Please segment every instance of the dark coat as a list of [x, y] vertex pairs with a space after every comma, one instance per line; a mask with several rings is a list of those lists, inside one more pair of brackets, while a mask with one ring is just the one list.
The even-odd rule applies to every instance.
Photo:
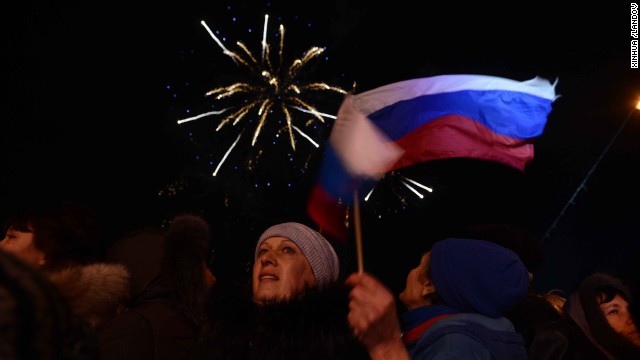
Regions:
[[522, 334], [527, 347], [530, 360], [606, 360], [607, 358], [598, 348], [594, 346], [570, 317], [558, 311], [544, 298], [532, 292], [506, 315], [512, 321], [517, 331]]
[[252, 303], [250, 289], [240, 286], [223, 286], [218, 282], [211, 300], [209, 326], [192, 350], [188, 359], [279, 360], [296, 359], [309, 360], [356, 359], [369, 359], [367, 352], [353, 336], [347, 322], [348, 306], [348, 290], [338, 285], [319, 291], [312, 291], [302, 298], [260, 306]]
[[183, 359], [196, 339], [197, 335], [196, 329], [171, 307], [161, 301], [155, 301], [141, 304], [132, 309], [120, 314], [103, 325], [98, 333], [100, 359], [151, 359], [156, 360], [164, 359], [168, 360]]
[[89, 328], [69, 310], [68, 304], [57, 289], [48, 279], [45, 274], [29, 265], [11, 253], [0, 250], [0, 359], [73, 360], [98, 360], [97, 345]]
[[168, 229], [158, 228], [147, 228], [129, 234], [112, 246], [107, 256], [108, 260], [125, 265], [131, 274], [131, 286], [132, 300], [128, 305], [128, 310], [119, 314], [100, 327], [96, 332], [100, 348], [101, 360], [122, 360], [126, 359], [145, 360], [169, 360], [184, 359], [189, 349], [197, 339], [204, 320], [204, 303], [206, 292], [203, 266], [207, 252], [209, 233], [207, 224], [199, 216], [183, 215], [173, 219], [172, 223]]

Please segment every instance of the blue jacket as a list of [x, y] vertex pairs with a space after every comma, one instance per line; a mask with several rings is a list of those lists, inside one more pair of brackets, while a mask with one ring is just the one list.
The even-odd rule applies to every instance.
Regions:
[[[509, 360], [528, 359], [524, 341], [521, 335], [515, 331], [513, 324], [505, 317], [493, 318], [473, 313], [464, 313], [452, 314], [448, 311], [443, 311], [444, 306], [429, 306], [419, 309], [415, 309], [405, 315], [405, 320], [413, 315], [413, 323], [416, 324], [415, 314], [427, 321], [435, 315], [442, 316], [445, 312], [448, 315], [436, 321], [424, 331], [417, 341], [406, 346], [413, 360], [442, 359], [478, 359]], [[440, 311], [423, 311], [434, 307]]]

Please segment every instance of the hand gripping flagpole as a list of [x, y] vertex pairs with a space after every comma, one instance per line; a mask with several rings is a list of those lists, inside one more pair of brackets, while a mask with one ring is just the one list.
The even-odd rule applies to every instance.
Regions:
[[582, 189], [586, 188], [586, 184], [603, 158], [617, 138], [632, 116], [636, 110], [640, 110], [640, 101], [638, 101], [635, 108], [631, 110], [627, 117], [622, 123], [610, 141], [591, 168], [561, 211], [552, 224], [548, 229], [542, 239], [541, 243], [543, 244], [549, 238], [551, 233], [567, 210], [574, 202], [578, 195]]

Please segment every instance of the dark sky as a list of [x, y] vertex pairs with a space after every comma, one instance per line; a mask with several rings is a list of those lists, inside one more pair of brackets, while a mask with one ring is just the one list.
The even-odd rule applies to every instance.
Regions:
[[[348, 89], [355, 82], [357, 92], [411, 78], [444, 74], [481, 74], [507, 77], [520, 81], [539, 76], [558, 81], [556, 101], [543, 135], [536, 141], [536, 156], [524, 175], [490, 164], [460, 161], [446, 161], [407, 169], [407, 174], [450, 190], [433, 197], [430, 205], [420, 204], [404, 193], [395, 200], [381, 198], [369, 209], [363, 209], [364, 235], [370, 238], [368, 267], [386, 280], [398, 281], [389, 264], [400, 273], [405, 260], [400, 243], [389, 238], [410, 238], [410, 242], [419, 241], [422, 230], [426, 239], [444, 228], [476, 221], [510, 221], [522, 224], [542, 238], [580, 184], [593, 169], [585, 185], [544, 243], [548, 253], [537, 284], [540, 289], [561, 288], [571, 290], [586, 272], [608, 269], [631, 277], [639, 275], [630, 263], [637, 258], [640, 238], [638, 175], [640, 115], [635, 113], [606, 154], [602, 154], [640, 95], [640, 70], [630, 68], [629, 4], [556, 8], [539, 4], [515, 5], [463, 4], [435, 5], [402, 0], [377, 5], [364, 1], [301, 2], [295, 6], [263, 2], [239, 2], [229, 8], [218, 2], [181, 2], [147, 7], [112, 1], [104, 8], [84, 3], [15, 5], [19, 8], [2, 14], [2, 119], [0, 123], [0, 188], [2, 217], [16, 207], [32, 202], [76, 198], [93, 205], [101, 217], [107, 239], [133, 227], [154, 222], [171, 206], [205, 206], [212, 223], [221, 227], [220, 242], [235, 241], [249, 243], [269, 222], [305, 217], [300, 214], [314, 167], [298, 172], [301, 155], [292, 163], [279, 159], [275, 150], [248, 174], [241, 170], [220, 174], [222, 179], [210, 180], [210, 169], [193, 160], [199, 151], [210, 153], [221, 150], [205, 122], [190, 129], [198, 135], [198, 143], [188, 143], [187, 131], [174, 123], [188, 109], [196, 110], [207, 104], [202, 92], [243, 75], [199, 25], [202, 19], [228, 37], [227, 45], [239, 40], [252, 47], [260, 42], [265, 12], [270, 14], [270, 30], [282, 23], [287, 29], [285, 45], [296, 56], [314, 45], [326, 47], [326, 58], [313, 68], [318, 77]], [[199, 184], [168, 200], [158, 196], [187, 175]], [[273, 179], [274, 186], [264, 191], [252, 184]], [[336, 112], [339, 102], [326, 97], [327, 112]], [[278, 183], [294, 183], [293, 190], [279, 190]], [[306, 158], [317, 162], [319, 151]]]

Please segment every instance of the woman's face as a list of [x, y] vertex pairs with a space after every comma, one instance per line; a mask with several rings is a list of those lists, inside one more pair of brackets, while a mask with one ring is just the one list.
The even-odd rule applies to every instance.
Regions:
[[0, 241], [0, 249], [13, 254], [25, 262], [36, 268], [42, 267], [45, 263], [45, 253], [36, 247], [34, 240], [34, 232], [25, 232], [16, 230], [12, 227], [9, 227], [3, 240]]
[[429, 278], [428, 280], [426, 275], [430, 262], [430, 252], [423, 254], [423, 255], [419, 264], [409, 272], [407, 276], [405, 289], [399, 294], [399, 299], [405, 306], [409, 310], [430, 304], [425, 298], [428, 292], [427, 285], [431, 283]]
[[266, 239], [257, 250], [258, 256], [253, 267], [252, 287], [254, 301], [261, 303], [282, 299], [288, 299], [295, 295], [302, 293], [306, 289], [315, 286], [315, 276], [309, 262], [299, 247], [292, 241], [287, 238], [278, 236]]
[[628, 302], [618, 294], [610, 302], [602, 303], [601, 302], [600, 307], [608, 322], [615, 331], [624, 336], [636, 345], [640, 347], [640, 335], [631, 315], [628, 309]]

